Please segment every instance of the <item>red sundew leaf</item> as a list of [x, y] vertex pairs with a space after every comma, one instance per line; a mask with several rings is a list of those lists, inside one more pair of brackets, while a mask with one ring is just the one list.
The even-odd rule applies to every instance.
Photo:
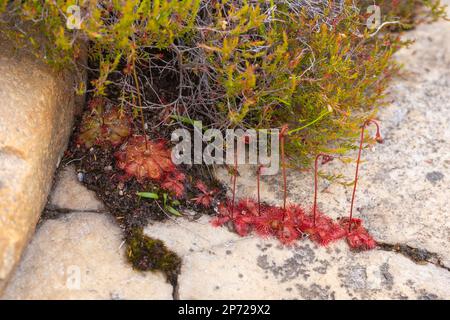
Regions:
[[209, 191], [207, 187], [203, 182], [199, 180], [198, 182], [197, 180], [195, 187], [196, 185], [196, 188], [200, 190], [202, 193], [207, 194], [209, 193]]
[[244, 236], [248, 235], [253, 228], [255, 223], [255, 219], [258, 214], [258, 209], [257, 205], [253, 200], [249, 199], [241, 199], [234, 207], [234, 211], [232, 214], [232, 222], [233, 220], [235, 230], [239, 235]]
[[116, 175], [111, 179], [114, 181], [116, 181], [120, 183], [124, 183], [128, 181], [133, 177], [131, 176], [126, 173], [122, 174]]
[[320, 245], [325, 246], [332, 242], [336, 241], [346, 236], [346, 231], [342, 226], [335, 222], [329, 217], [318, 211], [317, 210], [315, 226], [313, 219], [313, 215], [306, 215], [304, 218], [300, 227], [300, 230], [310, 235], [310, 239]]
[[[324, 246], [348, 235], [343, 227], [322, 213], [317, 212], [315, 225], [314, 226], [313, 215], [306, 215], [302, 207], [298, 205], [290, 205], [286, 209], [276, 206], [262, 205], [260, 213], [258, 210], [258, 205], [254, 200], [248, 199], [241, 200], [233, 207], [231, 201], [226, 202], [219, 205], [219, 216], [212, 221], [213, 225], [218, 226], [229, 222], [233, 225], [234, 229], [239, 235], [244, 236], [249, 234], [253, 231], [260, 236], [265, 237], [272, 236], [277, 238], [284, 244], [291, 244], [301, 236], [302, 232], [309, 234], [312, 241]], [[361, 238], [355, 239], [360, 241]]]
[[131, 133], [131, 122], [130, 118], [124, 115], [120, 115], [119, 109], [113, 109], [113, 110], [106, 112], [103, 117], [103, 123], [104, 123], [101, 127], [101, 140], [108, 141], [111, 145], [116, 146], [122, 143]]
[[343, 218], [340, 222], [341, 225], [347, 232], [346, 238], [349, 245], [352, 249], [360, 251], [374, 249], [376, 246], [376, 242], [373, 238], [368, 232], [362, 225], [362, 220], [354, 218], [351, 220], [352, 224], [351, 232], [348, 233], [350, 220], [347, 218]]
[[125, 173], [136, 178], [138, 182], [142, 183], [146, 179], [150, 179], [159, 181], [163, 180], [166, 174], [178, 174], [176, 168], [171, 159], [171, 151], [166, 146], [164, 141], [155, 142], [155, 141], [148, 140], [146, 145], [146, 140], [144, 136], [133, 136], [114, 154], [116, 161], [116, 167], [125, 171]]
[[184, 182], [186, 179], [186, 175], [183, 173], [177, 170], [176, 170], [171, 173], [171, 174], [173, 177], [173, 179], [175, 179], [181, 182]]
[[288, 245], [293, 243], [293, 242], [299, 238], [300, 234], [295, 227], [295, 225], [290, 223], [284, 223], [280, 229], [279, 230], [277, 236], [280, 241], [284, 244]]
[[218, 208], [219, 212], [219, 216], [212, 221], [213, 225], [222, 225], [229, 221], [231, 221], [235, 231], [241, 236], [245, 236], [249, 234], [252, 230], [254, 225], [255, 213], [257, 214], [257, 204], [253, 200], [247, 199], [243, 199], [238, 202], [234, 207], [230, 201], [219, 204]]
[[103, 97], [93, 97], [88, 103], [88, 107], [90, 111], [96, 110], [99, 111], [103, 111], [103, 107], [104, 108], [106, 103], [106, 99]]
[[260, 213], [258, 210], [258, 205], [254, 200], [248, 199], [242, 199], [234, 207], [233, 212], [231, 209], [233, 207], [230, 201], [224, 204], [219, 205], [219, 217], [213, 220], [213, 225], [223, 225], [230, 220], [237, 234], [245, 236], [254, 231], [259, 235], [263, 237], [272, 236], [277, 237], [283, 244], [289, 244], [299, 238], [300, 233], [297, 229], [295, 222], [299, 220], [303, 215], [303, 210], [298, 206], [293, 206], [289, 207], [290, 211], [287, 215], [282, 208], [275, 206], [262, 205]]
[[131, 133], [131, 118], [122, 112], [117, 108], [113, 108], [109, 110], [105, 111], [106, 100], [102, 98], [94, 98], [89, 103], [90, 112], [84, 114], [80, 126], [80, 132], [77, 138], [77, 143], [86, 147], [89, 148], [94, 145], [105, 146], [109, 145], [116, 146], [121, 144]]
[[210, 207], [212, 203], [214, 198], [214, 194], [218, 191], [217, 189], [209, 190], [208, 189], [206, 185], [201, 181], [197, 181], [196, 186], [196, 188], [200, 190], [202, 192], [196, 196], [197, 197], [190, 199], [192, 200], [197, 204], [205, 207], [208, 208]]
[[218, 207], [219, 215], [214, 218], [211, 222], [214, 227], [218, 227], [223, 225], [231, 220], [231, 216], [227, 206], [223, 203], [219, 203]]
[[347, 241], [349, 245], [352, 249], [364, 251], [365, 250], [370, 250], [375, 248], [376, 246], [376, 242], [370, 235], [365, 228], [359, 228], [354, 230], [349, 234], [347, 236]]
[[215, 217], [211, 222], [211, 223], [214, 227], [218, 227], [223, 225], [229, 221], [230, 221], [230, 218], [228, 217]]
[[258, 216], [258, 205], [254, 200], [250, 199], [243, 199], [239, 201], [236, 207], [240, 214], [243, 215], [247, 215]]
[[272, 206], [261, 206], [261, 215], [254, 219], [255, 229], [256, 233], [262, 237], [266, 237], [270, 235], [276, 236], [278, 232], [281, 228], [283, 224], [284, 213], [283, 209], [278, 207]]
[[203, 207], [208, 208], [211, 206], [213, 199], [214, 198], [210, 195], [207, 195], [201, 194], [196, 197], [191, 199], [192, 200], [198, 205], [202, 205]]
[[242, 236], [246, 236], [250, 233], [251, 229], [251, 223], [249, 223], [249, 219], [248, 219], [244, 216], [241, 215], [234, 218], [233, 223], [234, 229], [238, 235]]
[[162, 188], [171, 192], [175, 195], [176, 198], [180, 198], [184, 195], [185, 189], [184, 184], [182, 183], [185, 179], [185, 175], [181, 173], [177, 172], [173, 173], [175, 174], [168, 175], [162, 183], [161, 186]]
[[231, 210], [229, 206], [229, 201], [228, 201], [224, 203], [220, 202], [218, 206], [219, 216], [220, 217], [227, 217], [231, 218]]
[[289, 221], [291, 223], [295, 225], [300, 227], [302, 225], [305, 218], [305, 213], [303, 209], [303, 208], [298, 205], [292, 204], [294, 205], [289, 205], [286, 209], [285, 219]]

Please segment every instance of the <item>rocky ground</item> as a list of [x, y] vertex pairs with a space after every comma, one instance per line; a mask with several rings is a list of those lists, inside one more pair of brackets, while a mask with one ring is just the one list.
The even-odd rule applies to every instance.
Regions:
[[[4, 292], [3, 299], [31, 298], [70, 299], [84, 298], [123, 299], [141, 298], [148, 299], [388, 299], [450, 299], [450, 212], [448, 208], [450, 168], [450, 32], [448, 21], [421, 26], [406, 35], [418, 41], [408, 49], [403, 50], [396, 56], [405, 66], [403, 74], [392, 86], [392, 105], [380, 112], [384, 144], [364, 153], [358, 190], [355, 215], [363, 219], [369, 230], [383, 247], [372, 251], [360, 253], [351, 252], [343, 241], [325, 248], [318, 247], [307, 239], [289, 247], [283, 247], [276, 241], [251, 237], [241, 238], [224, 228], [213, 228], [206, 217], [193, 221], [187, 217], [149, 225], [145, 230], [147, 234], [162, 240], [184, 260], [176, 289], [167, 283], [161, 274], [136, 272], [126, 263], [120, 231], [95, 196], [78, 182], [74, 168], [70, 165], [60, 171], [43, 217], [31, 242], [25, 252], [19, 267]], [[321, 180], [320, 185], [319, 203], [322, 210], [335, 218], [348, 213], [352, 188]], [[288, 172], [289, 201], [311, 205], [313, 190], [312, 173]], [[262, 179], [262, 200], [280, 204], [282, 195], [281, 175]], [[238, 196], [255, 196], [255, 177], [252, 168], [244, 168], [240, 169]], [[354, 166], [336, 161], [321, 169], [328, 173], [343, 172], [347, 180], [351, 182]], [[223, 169], [216, 172], [225, 182], [230, 180]]]

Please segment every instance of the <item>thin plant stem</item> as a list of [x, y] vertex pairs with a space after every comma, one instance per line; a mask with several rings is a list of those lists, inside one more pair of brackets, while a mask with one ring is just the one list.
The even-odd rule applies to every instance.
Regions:
[[263, 166], [259, 165], [257, 171], [257, 192], [258, 210], [258, 214], [260, 217], [261, 213], [261, 209], [260, 194], [260, 176], [262, 167]]
[[284, 142], [284, 137], [282, 137], [281, 140], [281, 147], [282, 165], [283, 184], [283, 189], [284, 193], [283, 198], [283, 210], [286, 210], [287, 192], [287, 187], [286, 168], [285, 161]]
[[144, 112], [143, 112], [141, 96], [139, 83], [136, 71], [135, 62], [135, 57], [133, 56], [132, 60], [133, 76], [136, 87], [138, 102], [139, 107], [140, 111], [140, 115], [142, 128], [145, 141], [146, 150], [148, 150], [148, 140], [147, 135], [145, 131], [145, 123]]
[[314, 193], [313, 214], [313, 224], [314, 228], [316, 225], [317, 205], [318, 184], [318, 161], [320, 157], [323, 157], [323, 163], [331, 161], [334, 158], [331, 156], [323, 153], [319, 153], [316, 157], [315, 159], [314, 180]]
[[286, 171], [285, 150], [285, 139], [288, 128], [286, 124], [285, 126], [283, 126], [280, 132], [281, 153], [282, 168], [283, 182], [283, 192], [284, 190], [283, 199], [283, 206], [284, 216], [286, 212], [287, 192], [287, 182]]
[[365, 129], [368, 125], [373, 124], [375, 124], [377, 129], [376, 136], [376, 138], [375, 138], [378, 143], [382, 143], [384, 141], [381, 137], [379, 123], [372, 119], [368, 119], [370, 120], [365, 121], [361, 129], [360, 140], [358, 155], [356, 163], [355, 177], [351, 203], [349, 219], [349, 230], [347, 231], [351, 232], [352, 223], [353, 211], [355, 197], [358, 179], [359, 171], [360, 160], [363, 146]]
[[235, 202], [236, 186], [238, 170], [237, 157], [237, 147], [236, 150], [234, 153], [234, 160], [233, 177], [233, 181], [232, 200], [232, 215], [234, 212]]
[[294, 129], [288, 132], [289, 135], [293, 134], [306, 128], [314, 124], [322, 119], [322, 118], [331, 113], [331, 111], [328, 111], [321, 113], [318, 117], [305, 125]]

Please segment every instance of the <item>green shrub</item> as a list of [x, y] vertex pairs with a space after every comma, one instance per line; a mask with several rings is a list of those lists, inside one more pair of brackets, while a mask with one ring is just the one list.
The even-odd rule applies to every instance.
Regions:
[[[287, 149], [292, 159], [301, 166], [307, 166], [312, 155], [322, 152], [344, 154], [350, 149], [364, 119], [375, 116], [378, 107], [382, 105], [385, 89], [396, 68], [391, 58], [394, 52], [404, 44], [395, 31], [409, 27], [418, 12], [435, 18], [443, 15], [444, 11], [438, 0], [376, 1], [381, 7], [384, 21], [399, 21], [395, 26], [391, 25], [375, 34], [365, 26], [367, 5], [374, 4], [372, 0], [315, 1], [289, 0], [253, 1], [147, 0], [71, 1], [67, 0], [45, 1], [40, 0], [14, 1], [0, 0], [0, 10], [6, 11], [1, 21], [3, 31], [20, 43], [31, 42], [38, 56], [57, 66], [73, 63], [80, 54], [82, 41], [88, 42], [91, 65], [98, 68], [90, 84], [93, 95], [108, 95], [117, 101], [121, 108], [130, 107], [136, 116], [143, 105], [155, 115], [155, 125], [161, 123], [160, 118], [169, 119], [171, 115], [179, 115], [197, 120], [219, 128], [230, 127], [268, 128], [288, 124], [290, 129]], [[164, 72], [176, 79], [177, 87], [169, 102], [157, 92], [153, 96], [147, 93], [153, 82], [153, 75], [160, 78]], [[77, 3], [81, 4], [83, 21], [79, 30], [70, 30], [65, 27], [67, 7]], [[35, 34], [45, 34], [50, 40], [46, 45], [35, 39]], [[35, 32], [23, 33], [22, 24]]]

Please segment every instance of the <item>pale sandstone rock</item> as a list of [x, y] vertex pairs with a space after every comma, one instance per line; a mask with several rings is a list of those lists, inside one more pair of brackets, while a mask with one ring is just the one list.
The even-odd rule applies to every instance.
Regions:
[[185, 219], [178, 219], [169, 223], [153, 223], [145, 229], [146, 234], [163, 240], [171, 250], [175, 251], [184, 259], [179, 280], [179, 298], [184, 299], [412, 299], [450, 299], [450, 271], [431, 264], [420, 265], [397, 253], [376, 250], [359, 253], [350, 252], [344, 241], [332, 244], [326, 248], [317, 246], [307, 239], [301, 241], [290, 247], [280, 245], [278, 241], [270, 239], [266, 240], [253, 237], [242, 238], [223, 228], [212, 228], [207, 217], [203, 217], [197, 221], [190, 222]]
[[45, 65], [23, 51], [15, 51], [12, 44], [0, 38], [0, 293], [34, 229], [46, 201], [51, 185], [53, 174], [66, 146], [72, 127], [75, 108], [74, 77], [70, 73], [53, 72]]
[[49, 197], [49, 207], [59, 209], [82, 211], [99, 211], [104, 210], [104, 204], [96, 197], [95, 192], [89, 190], [78, 180], [75, 168], [73, 165], [69, 165], [61, 170], [56, 178], [54, 188]]
[[125, 247], [122, 243], [122, 232], [109, 215], [95, 213], [78, 213], [66, 214], [56, 220], [46, 220], [38, 229], [34, 237], [25, 251], [21, 262], [4, 293], [2, 299], [172, 299], [172, 286], [165, 281], [165, 277], [161, 273], [141, 272], [134, 271], [126, 260], [125, 255]]

